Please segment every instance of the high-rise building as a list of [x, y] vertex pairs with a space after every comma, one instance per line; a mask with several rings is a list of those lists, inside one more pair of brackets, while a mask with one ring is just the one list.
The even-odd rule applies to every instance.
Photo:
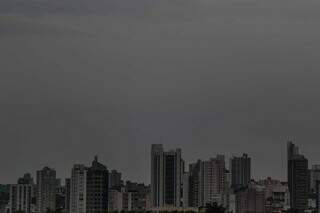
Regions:
[[181, 157], [181, 150], [177, 149], [172, 151], [164, 152], [162, 144], [153, 144], [151, 150], [151, 191], [152, 207], [180, 207], [182, 202], [182, 179], [183, 165], [183, 161]]
[[47, 211], [48, 210], [55, 211], [56, 207], [56, 172], [55, 170], [48, 167], [45, 167], [41, 170], [37, 171], [37, 209], [38, 213], [46, 213]]
[[9, 209], [9, 213], [14, 213], [20, 211], [24, 212], [25, 213], [31, 213], [31, 208], [33, 189], [33, 185], [29, 184], [12, 184], [14, 185], [10, 185], [10, 194]]
[[86, 182], [87, 176], [87, 168], [83, 165], [79, 164], [75, 164], [77, 165], [74, 165], [71, 172], [70, 187], [70, 213], [85, 213], [86, 211], [86, 188], [87, 180]]
[[189, 207], [198, 207], [203, 205], [203, 189], [202, 191], [203, 185], [203, 162], [200, 160], [196, 161], [198, 162], [189, 165], [189, 172], [190, 176], [189, 185]]
[[31, 185], [32, 187], [32, 208], [35, 204], [36, 202], [35, 198], [36, 200], [36, 195], [37, 191], [36, 190], [36, 186], [34, 182], [34, 180], [31, 175], [30, 173], [26, 173], [22, 176], [24, 177], [20, 177], [17, 182], [19, 183], [17, 184], [24, 184]]
[[189, 185], [189, 207], [196, 207], [205, 206], [206, 204], [210, 204], [214, 203], [223, 204], [223, 200], [226, 186], [225, 159], [223, 155], [217, 155], [217, 158], [212, 158], [208, 161], [204, 161], [198, 160], [197, 163], [190, 164], [189, 169], [190, 176]]
[[109, 174], [109, 189], [116, 189], [121, 187], [122, 182], [121, 175], [122, 177], [121, 173], [116, 170], [112, 170]]
[[203, 199], [203, 204], [212, 203], [221, 203], [221, 196], [223, 195], [225, 187], [225, 159], [223, 155], [218, 155], [216, 158], [212, 158], [208, 161], [204, 161], [203, 164], [203, 195], [204, 201]]
[[182, 178], [182, 184], [183, 190], [182, 188], [183, 194], [182, 199], [183, 197], [183, 203], [182, 201], [183, 205], [181, 205], [185, 208], [189, 207], [191, 205], [190, 202], [190, 179], [191, 181], [190, 173], [188, 172], [184, 172]]
[[290, 195], [290, 201], [291, 209], [296, 212], [300, 213], [304, 212], [307, 208], [308, 202], [308, 176], [309, 178], [308, 171], [308, 161], [303, 155], [299, 154], [299, 150], [297, 146], [291, 142], [288, 142], [287, 146], [288, 162], [288, 183]]
[[70, 178], [66, 178], [65, 181], [65, 191], [66, 189], [65, 196], [65, 213], [71, 213], [70, 210], [71, 210], [70, 206], [70, 202], [71, 198], [70, 199], [71, 193], [71, 180]]
[[246, 187], [249, 182], [250, 182], [251, 178], [251, 159], [247, 154], [243, 154], [242, 157], [235, 157], [231, 158], [230, 162], [231, 180], [231, 187], [236, 190], [242, 187]]
[[87, 169], [86, 184], [86, 213], [98, 213], [107, 212], [108, 210], [108, 181], [109, 173], [106, 166], [98, 162], [98, 160], [97, 155], [92, 163], [92, 166]]
[[223, 193], [221, 205], [222, 205], [227, 208], [227, 211], [230, 212], [235, 212], [235, 204], [236, 206], [235, 199], [236, 199], [235, 196], [234, 192], [231, 187], [231, 174], [229, 170], [226, 170], [225, 173], [225, 188]]

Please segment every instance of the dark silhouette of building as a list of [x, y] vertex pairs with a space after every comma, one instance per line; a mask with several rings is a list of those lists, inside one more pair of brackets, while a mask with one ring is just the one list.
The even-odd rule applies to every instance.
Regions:
[[125, 187], [125, 191], [131, 195], [131, 210], [134, 211], [142, 211], [147, 209], [147, 196], [149, 192], [150, 194], [150, 187], [145, 185], [146, 184], [132, 182], [130, 181], [126, 181]]
[[48, 167], [45, 167], [41, 170], [37, 171], [37, 209], [38, 213], [46, 213], [48, 209], [52, 211], [56, 211], [56, 172], [55, 170]]
[[92, 166], [88, 168], [87, 172], [86, 187], [87, 192], [86, 199], [86, 213], [100, 213], [107, 212], [108, 210], [108, 181], [109, 173], [106, 166], [98, 162], [97, 155], [92, 163]]
[[288, 173], [287, 175], [290, 194], [290, 199], [291, 209], [295, 212], [300, 213], [304, 212], [307, 208], [308, 200], [308, 176], [309, 178], [308, 171], [308, 160], [304, 156], [299, 154], [299, 150], [297, 146], [291, 142], [288, 142], [287, 146], [288, 168]]
[[320, 209], [320, 180], [317, 180], [315, 185], [316, 191], [316, 207], [318, 213]]
[[231, 178], [231, 187], [236, 190], [236, 189], [246, 187], [250, 181], [251, 179], [251, 159], [247, 154], [243, 154], [243, 156], [241, 157], [235, 157], [231, 158], [230, 162]]
[[24, 177], [20, 177], [17, 182], [19, 183], [17, 184], [25, 184], [34, 185], [34, 181], [33, 178], [32, 178], [30, 173], [27, 173], [22, 176]]
[[66, 187], [60, 184], [62, 183], [60, 182], [61, 183], [56, 186], [56, 210], [59, 212], [61, 212], [65, 210], [66, 202]]
[[163, 148], [162, 144], [153, 144], [151, 150], [151, 199], [153, 207], [180, 207], [182, 203], [182, 174], [184, 165], [183, 161], [181, 157], [181, 149], [178, 149], [165, 152]]
[[121, 173], [116, 170], [112, 170], [109, 174], [109, 189], [119, 189], [123, 183], [122, 182], [121, 176], [122, 177]]
[[0, 184], [0, 212], [5, 212], [6, 205], [9, 203], [10, 191], [10, 185], [4, 185]]
[[66, 178], [65, 181], [65, 213], [70, 213], [70, 200], [71, 188], [71, 184], [70, 186], [71, 181], [70, 178]]
[[190, 173], [189, 182], [189, 193], [188, 206], [194, 207], [198, 207], [202, 205], [203, 195], [201, 192], [202, 180], [203, 179], [201, 173], [201, 172], [203, 169], [203, 165], [201, 160], [196, 161], [198, 162], [189, 165], [189, 175]]

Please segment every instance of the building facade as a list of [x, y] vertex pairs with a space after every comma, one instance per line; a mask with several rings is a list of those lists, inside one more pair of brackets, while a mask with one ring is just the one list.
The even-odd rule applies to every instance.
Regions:
[[259, 185], [254, 182], [251, 182], [247, 184], [247, 186], [240, 189], [236, 192], [236, 213], [265, 213], [265, 206], [266, 204], [264, 187], [263, 187]]
[[231, 158], [230, 162], [231, 180], [231, 187], [236, 190], [238, 188], [246, 187], [249, 182], [250, 182], [251, 178], [251, 158], [246, 154], [244, 154], [240, 157], [235, 157]]
[[37, 209], [38, 213], [46, 213], [47, 211], [48, 210], [55, 211], [56, 207], [56, 172], [55, 170], [48, 167], [45, 167], [41, 170], [37, 171]]
[[278, 180], [273, 179], [269, 178], [262, 180], [261, 179], [258, 183], [265, 188], [266, 208], [266, 213], [280, 212], [284, 211], [288, 211], [290, 208], [290, 195], [288, 185], [286, 182], [282, 182]]
[[310, 191], [314, 193], [316, 192], [316, 187], [317, 181], [320, 181], [320, 165], [312, 165], [310, 172]]
[[17, 211], [22, 211], [25, 213], [31, 213], [32, 208], [31, 207], [33, 190], [33, 186], [30, 184], [12, 184], [14, 185], [10, 185], [10, 190], [9, 213], [14, 213]]
[[288, 173], [287, 175], [288, 179], [288, 183], [290, 195], [290, 199], [291, 209], [298, 213], [302, 213], [307, 209], [308, 203], [309, 182], [308, 167], [308, 161], [303, 155], [299, 154], [299, 150], [297, 146], [291, 142], [288, 142], [287, 146], [288, 168]]
[[181, 157], [181, 150], [177, 149], [173, 151], [164, 152], [162, 144], [153, 144], [151, 150], [151, 191], [152, 207], [180, 207], [182, 204], [182, 185], [183, 161]]
[[188, 198], [187, 203], [188, 201], [188, 207], [202, 207], [208, 204], [217, 203], [223, 205], [226, 198], [225, 194], [226, 190], [226, 178], [225, 159], [223, 155], [216, 155], [218, 156], [207, 161], [203, 161], [199, 160], [195, 163], [189, 165], [189, 178], [184, 181], [188, 181], [188, 186], [184, 186], [184, 189], [189, 191]]
[[84, 165], [80, 164], [75, 164], [77, 165], [74, 165], [71, 172], [70, 187], [70, 213], [85, 213], [86, 211], [86, 199], [87, 169]]
[[87, 169], [86, 182], [86, 213], [100, 213], [107, 212], [108, 210], [108, 183], [109, 173], [106, 166], [98, 162], [98, 160], [97, 155], [91, 165], [92, 166]]
[[109, 189], [119, 189], [121, 187], [122, 183], [122, 174], [116, 170], [112, 170], [109, 174]]
[[71, 211], [70, 205], [71, 197], [71, 180], [70, 178], [66, 178], [65, 181], [65, 213], [70, 213]]

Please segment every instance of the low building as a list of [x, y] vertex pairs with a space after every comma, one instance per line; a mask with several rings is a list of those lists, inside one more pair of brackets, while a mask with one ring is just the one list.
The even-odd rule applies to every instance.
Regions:
[[261, 180], [257, 183], [259, 184], [265, 188], [266, 209], [266, 212], [269, 213], [286, 211], [286, 210], [290, 209], [290, 195], [288, 185], [286, 182], [280, 182], [282, 181], [271, 179], [270, 177], [264, 180]]
[[246, 187], [241, 188], [237, 191], [236, 192], [236, 213], [265, 213], [265, 206], [266, 202], [265, 197], [265, 188], [255, 182], [251, 181]]

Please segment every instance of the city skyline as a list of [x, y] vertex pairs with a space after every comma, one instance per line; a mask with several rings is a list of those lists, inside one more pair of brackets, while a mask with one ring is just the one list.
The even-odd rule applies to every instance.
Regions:
[[0, 0], [0, 213], [48, 213], [168, 212], [282, 213], [320, 213], [320, 151], [319, 134], [320, 112], [320, 12], [320, 1], [314, 0]]
[[[163, 211], [181, 211], [202, 212], [201, 208], [209, 209], [208, 205], [218, 205], [231, 212], [240, 213], [254, 212], [259, 213], [286, 212], [290, 210], [299, 213], [303, 213], [307, 210], [313, 213], [320, 210], [319, 206], [320, 196], [319, 191], [320, 183], [319, 179], [320, 175], [319, 165], [308, 166], [308, 160], [303, 154], [299, 146], [291, 141], [287, 141], [287, 182], [268, 177], [256, 181], [251, 175], [252, 171], [251, 164], [254, 160], [246, 153], [230, 158], [230, 168], [227, 167], [225, 155], [219, 154], [207, 160], [200, 159], [195, 162], [186, 162], [183, 158], [182, 149], [178, 148], [171, 150], [161, 144], [153, 144], [150, 148], [151, 176], [151, 184], [139, 183], [122, 179], [122, 173], [114, 169], [108, 170], [106, 165], [98, 160], [98, 156], [94, 156], [90, 167], [83, 164], [75, 164], [63, 184], [60, 177], [58, 177], [54, 168], [45, 167], [37, 172], [36, 185], [32, 176], [29, 172], [19, 178], [15, 184], [0, 185], [2, 194], [0, 198], [1, 203], [7, 203], [7, 205], [2, 204], [0, 210], [4, 213], [16, 213], [17, 209], [29, 213], [48, 213], [52, 212], [75, 213], [95, 212], [132, 211], [154, 212]], [[9, 195], [3, 197], [3, 193]]]
[[[186, 169], [190, 173], [188, 165], [193, 164], [198, 161], [204, 161], [207, 159], [211, 160], [216, 158], [218, 156], [222, 155], [225, 159], [225, 166], [227, 170], [231, 169], [230, 161], [235, 158], [241, 159], [243, 157], [250, 157], [251, 172], [250, 170], [251, 175], [250, 175], [252, 179], [257, 180], [262, 180], [266, 178], [271, 177], [281, 181], [287, 181], [287, 160], [288, 150], [282, 150], [285, 155], [286, 160], [285, 164], [286, 170], [284, 171], [285, 175], [283, 178], [280, 178], [270, 175], [258, 177], [255, 174], [255, 167], [252, 166], [255, 165], [255, 160], [250, 153], [240, 153], [236, 154], [220, 153], [213, 154], [212, 156], [206, 157], [200, 157], [196, 159], [189, 161], [185, 160], [183, 153], [183, 148], [179, 148], [174, 149], [168, 148], [167, 144], [158, 144], [166, 148], [167, 152], [174, 152], [178, 149], [180, 150], [182, 159]], [[149, 179], [145, 182], [140, 180], [136, 180], [129, 177], [123, 176], [126, 172], [125, 170], [123, 171], [118, 168], [114, 168], [109, 166], [105, 161], [101, 161], [107, 168], [109, 172], [116, 171], [120, 172], [120, 174], [124, 180], [128, 180], [147, 184], [151, 184], [151, 176], [149, 175]], [[71, 178], [69, 173], [73, 170], [75, 166], [80, 167], [86, 168], [90, 166], [89, 163], [93, 156], [85, 163], [81, 163], [75, 162], [71, 165], [73, 166], [64, 173], [68, 174], [66, 176], [62, 176], [57, 172], [57, 177], [63, 181], [67, 178]], [[2, 184], [13, 184], [17, 182], [21, 177], [21, 173], [27, 174], [31, 174], [31, 177], [37, 177], [37, 171], [40, 169], [38, 168], [34, 171], [19, 171], [20, 173], [16, 178], [11, 179], [11, 182], [2, 182]], [[314, 162], [316, 163], [309, 163], [309, 169], [317, 168], [320, 163]], [[57, 171], [56, 168], [52, 166], [44, 164], [41, 168], [51, 168]], [[151, 168], [152, 161], [151, 163], [150, 152], [148, 161], [150, 161], [150, 166]], [[288, 141], [285, 143], [286, 149], [289, 142], [291, 143], [293, 141]], [[151, 147], [156, 144], [151, 144], [149, 148], [149, 153], [151, 148]], [[94, 155], [95, 157], [99, 157], [100, 160], [102, 156]], [[302, 146], [299, 144], [299, 148], [298, 153]], [[151, 172], [150, 167], [147, 171], [149, 173]], [[305, 154], [306, 158], [309, 159], [307, 154]], [[302, 147], [303, 153], [305, 152]], [[295, 145], [299, 143], [295, 142]]]

